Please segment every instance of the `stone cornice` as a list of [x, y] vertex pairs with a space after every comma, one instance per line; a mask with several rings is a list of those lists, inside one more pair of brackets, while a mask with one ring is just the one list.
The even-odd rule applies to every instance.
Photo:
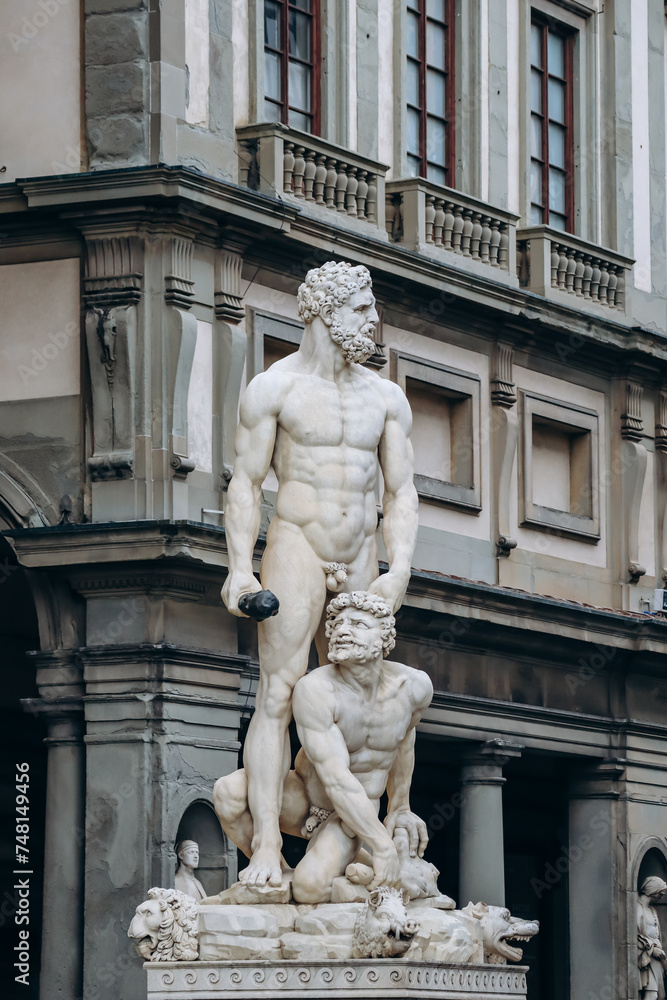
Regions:
[[[345, 229], [324, 217], [319, 219], [300, 211], [299, 206], [183, 167], [153, 166], [20, 180], [0, 191], [0, 212], [5, 212], [5, 228], [11, 228], [9, 214], [20, 211], [21, 226], [25, 227], [25, 212], [47, 212], [45, 223], [51, 233], [58, 215], [71, 238], [72, 228], [102, 225], [109, 210], [116, 224], [145, 224], [156, 212], [180, 210], [187, 206], [189, 224], [209, 238], [212, 224], [238, 225], [257, 236], [247, 256], [273, 270], [279, 258], [283, 270], [290, 257], [299, 261], [312, 256], [312, 246], [320, 246], [336, 256], [347, 256], [372, 268], [377, 287], [396, 288], [398, 278], [404, 294], [422, 304], [429, 289], [439, 296], [443, 291], [465, 304], [475, 303], [488, 310], [493, 323], [513, 321], [525, 337], [540, 329], [581, 338], [577, 343], [578, 358], [583, 359], [587, 350], [606, 357], [630, 350], [645, 357], [651, 366], [667, 369], [667, 339], [661, 333], [632, 326], [621, 318], [592, 315], [573, 304], [557, 302], [482, 273], [472, 276], [468, 270], [446, 261], [387, 242], [380, 237]], [[281, 252], [276, 257], [276, 238]]]

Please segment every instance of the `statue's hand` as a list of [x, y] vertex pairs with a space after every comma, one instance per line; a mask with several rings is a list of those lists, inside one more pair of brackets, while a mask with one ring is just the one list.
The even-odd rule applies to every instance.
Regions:
[[240, 572], [229, 573], [221, 592], [222, 599], [229, 611], [233, 614], [239, 617], [248, 617], [239, 608], [238, 603], [240, 598], [245, 594], [251, 594], [259, 592], [262, 590], [261, 584], [257, 580], [252, 573]]
[[391, 571], [377, 578], [367, 587], [369, 592], [381, 598], [391, 608], [394, 613], [399, 609], [402, 603], [409, 580], [402, 575], [396, 574]]
[[386, 844], [379, 847], [373, 847], [372, 863], [373, 867], [373, 879], [368, 886], [369, 892], [380, 886], [398, 886], [400, 882], [400, 865], [398, 855], [393, 842], [388, 840]]
[[408, 835], [409, 848], [411, 857], [423, 857], [428, 841], [428, 834], [425, 822], [418, 816], [407, 809], [397, 809], [387, 814], [384, 824], [389, 834], [393, 839], [396, 830], [402, 828], [406, 830]]

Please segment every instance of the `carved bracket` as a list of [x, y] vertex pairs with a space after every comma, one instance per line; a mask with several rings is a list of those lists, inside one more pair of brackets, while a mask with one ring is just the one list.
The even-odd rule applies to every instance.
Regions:
[[194, 245], [191, 240], [180, 237], [174, 237], [171, 241], [171, 262], [170, 273], [165, 276], [165, 300], [169, 303], [183, 308], [190, 309], [194, 297], [194, 282], [192, 278], [192, 264], [194, 253]]
[[219, 249], [216, 255], [216, 283], [214, 299], [215, 317], [234, 325], [240, 323], [244, 317], [244, 309], [242, 300], [241, 277], [243, 260], [241, 254], [227, 249]]
[[643, 445], [632, 441], [625, 443], [626, 453], [624, 463], [624, 499], [626, 530], [627, 571], [630, 578], [630, 582], [635, 583], [646, 573], [646, 569], [639, 563], [639, 532], [640, 510], [647, 468], [647, 450]]
[[102, 238], [86, 239], [86, 247], [84, 281], [84, 299], [88, 305], [104, 308], [124, 306], [139, 302], [142, 291], [142, 271], [143, 241], [137, 236], [119, 236]]
[[501, 403], [492, 409], [491, 431], [492, 461], [492, 485], [494, 496], [494, 528], [498, 557], [507, 557], [518, 544], [510, 535], [511, 493], [511, 478], [518, 438], [518, 420], [516, 408]]
[[640, 441], [644, 435], [643, 421], [641, 411], [643, 388], [639, 384], [628, 381], [626, 385], [626, 392], [625, 411], [621, 416], [621, 436], [625, 439], [631, 441]]
[[493, 358], [493, 376], [491, 380], [491, 398], [494, 405], [510, 408], [517, 402], [516, 388], [513, 379], [513, 348], [509, 345], [497, 342]]
[[667, 389], [661, 389], [658, 402], [658, 420], [655, 426], [655, 445], [656, 449], [663, 452], [667, 452]]
[[134, 464], [134, 429], [136, 309], [131, 305], [119, 308], [94, 306], [86, 311], [85, 326], [92, 399], [94, 453], [87, 463], [92, 480], [102, 480], [131, 478]]

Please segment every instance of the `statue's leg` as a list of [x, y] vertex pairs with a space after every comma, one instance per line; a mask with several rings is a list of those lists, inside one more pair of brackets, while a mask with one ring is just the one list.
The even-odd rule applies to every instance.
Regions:
[[230, 774], [223, 776], [216, 781], [213, 791], [213, 802], [215, 811], [225, 834], [246, 856], [250, 858], [253, 829], [252, 819], [248, 809], [247, 777], [244, 769], [240, 769]]
[[279, 614], [258, 624], [260, 676], [253, 715], [245, 742], [244, 764], [248, 780], [248, 802], [253, 821], [252, 856], [249, 866], [239, 877], [250, 885], [281, 885], [280, 853], [282, 841], [278, 827], [283, 785], [290, 763], [288, 728], [291, 716], [291, 697], [294, 684], [306, 671], [310, 646], [320, 618], [325, 592], [325, 580], [320, 563], [301, 533], [292, 526], [281, 525], [274, 519], [269, 534], [261, 572], [262, 586], [276, 594], [280, 602]]
[[292, 885], [292, 894], [297, 903], [316, 903], [329, 902], [331, 898], [331, 890], [333, 879], [343, 874], [348, 864], [352, 862], [358, 853], [361, 843], [359, 837], [351, 837], [343, 830], [340, 818], [334, 814], [314, 833], [304, 857], [295, 868]]

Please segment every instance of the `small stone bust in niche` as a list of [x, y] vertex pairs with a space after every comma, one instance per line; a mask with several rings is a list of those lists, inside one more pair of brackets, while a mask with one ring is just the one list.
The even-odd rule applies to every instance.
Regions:
[[197, 843], [191, 840], [183, 840], [176, 845], [177, 863], [174, 881], [174, 887], [199, 902], [201, 899], [205, 898], [207, 894], [202, 885], [196, 877], [194, 873], [199, 863], [199, 848]]
[[651, 876], [643, 881], [638, 897], [638, 936], [640, 983], [639, 1000], [661, 1000], [665, 998], [664, 975], [667, 968], [667, 958], [662, 946], [660, 927], [655, 905], [667, 892], [667, 883], [656, 876]]

